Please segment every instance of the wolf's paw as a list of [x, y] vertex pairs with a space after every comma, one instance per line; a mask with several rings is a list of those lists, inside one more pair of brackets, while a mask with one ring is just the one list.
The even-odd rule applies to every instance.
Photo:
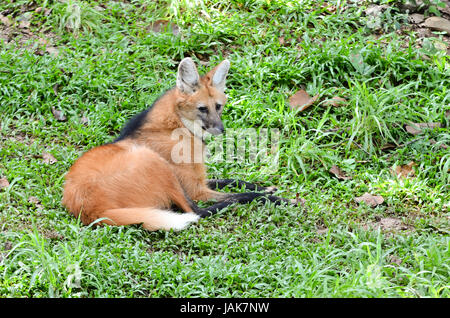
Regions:
[[271, 187], [265, 187], [264, 190], [265, 193], [271, 194], [275, 193], [278, 189], [278, 188], [274, 186], [269, 186]]
[[179, 231], [184, 229], [188, 227], [190, 224], [195, 223], [200, 219], [200, 216], [193, 213], [186, 212], [188, 213], [178, 214], [172, 218], [172, 223], [171, 228], [176, 231]]

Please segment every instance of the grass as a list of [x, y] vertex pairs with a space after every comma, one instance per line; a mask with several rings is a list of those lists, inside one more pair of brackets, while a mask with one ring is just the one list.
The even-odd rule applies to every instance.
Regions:
[[[46, 47], [19, 30], [9, 43], [0, 42], [0, 175], [11, 183], [0, 191], [0, 297], [450, 297], [449, 182], [450, 155], [442, 145], [450, 145], [449, 122], [450, 83], [449, 57], [429, 41], [423, 47], [413, 31], [401, 30], [374, 31], [363, 13], [367, 5], [344, 1], [251, 1], [70, 1], [66, 2], [37, 0], [37, 6], [53, 10], [47, 15], [27, 6], [27, 0], [1, 3], [0, 11], [16, 20], [23, 14], [21, 8], [32, 12], [29, 32], [50, 40], [48, 46], [58, 47], [59, 55], [35, 54]], [[280, 130], [279, 169], [271, 174], [264, 173], [263, 165], [220, 162], [208, 165], [210, 177], [233, 177], [279, 187], [278, 195], [305, 198], [305, 209], [253, 204], [232, 207], [181, 232], [147, 232], [138, 226], [86, 228], [60, 206], [65, 173], [82, 153], [95, 146], [112, 141], [129, 117], [150, 105], [163, 92], [174, 85], [177, 63], [185, 56], [194, 57], [202, 74], [226, 57], [232, 62], [227, 84], [229, 100], [222, 117], [227, 128], [276, 128]], [[304, 112], [290, 110], [288, 98], [303, 87], [311, 96], [319, 94], [319, 101]], [[405, 124], [439, 121], [441, 128], [428, 129], [416, 137], [405, 130]], [[399, 179], [391, 174], [391, 167], [416, 162], [414, 178]], [[386, 202], [376, 207], [356, 203], [353, 199], [367, 192], [382, 195]], [[177, 36], [171, 30], [154, 34], [149, 26], [157, 20], [168, 19], [181, 29]], [[399, 229], [370, 227], [387, 218], [395, 218], [404, 225]], [[353, 178], [339, 181], [328, 170], [336, 164]], [[325, 107], [325, 102], [335, 96], [347, 99], [341, 107]], [[404, 13], [390, 11], [387, 21], [406, 22]], [[60, 122], [52, 115], [52, 107], [63, 111], [68, 121]], [[43, 152], [52, 154], [57, 162], [45, 162]], [[336, 11], [328, 12], [325, 3], [338, 6]]]

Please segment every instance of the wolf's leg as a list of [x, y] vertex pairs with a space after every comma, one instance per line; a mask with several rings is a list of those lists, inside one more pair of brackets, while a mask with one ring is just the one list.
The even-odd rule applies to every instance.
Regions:
[[253, 201], [254, 200], [264, 203], [269, 201], [275, 204], [275, 205], [279, 205], [283, 203], [296, 205], [294, 201], [264, 193], [252, 192], [244, 193], [227, 194], [221, 201], [206, 208], [199, 208], [197, 207], [192, 210], [196, 213], [202, 217], [206, 217], [214, 214], [218, 212], [226, 207], [235, 203], [245, 204]]
[[210, 179], [208, 180], [207, 181], [207, 186], [211, 189], [213, 190], [218, 189], [222, 189], [227, 186], [235, 187], [239, 187], [240, 188], [245, 186], [246, 189], [250, 191], [263, 191], [267, 193], [273, 193], [278, 189], [275, 187], [265, 187], [248, 182], [240, 180], [232, 179]]

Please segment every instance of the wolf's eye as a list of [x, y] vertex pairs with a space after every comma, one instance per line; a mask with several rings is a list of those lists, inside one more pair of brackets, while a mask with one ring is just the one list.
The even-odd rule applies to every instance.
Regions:
[[200, 106], [199, 108], [198, 106], [198, 110], [203, 113], [208, 113], [208, 108], [205, 106]]
[[216, 103], [216, 109], [217, 111], [221, 109], [222, 105], [218, 103]]

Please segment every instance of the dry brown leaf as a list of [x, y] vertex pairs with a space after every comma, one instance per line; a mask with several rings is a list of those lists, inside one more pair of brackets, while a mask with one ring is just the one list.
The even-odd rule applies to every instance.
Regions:
[[46, 50], [45, 51], [49, 54], [54, 56], [58, 56], [59, 55], [59, 51], [58, 48], [54, 47], [46, 47]]
[[296, 193], [296, 198], [291, 200], [291, 202], [294, 204], [298, 204], [296, 205], [300, 204], [303, 208], [305, 206], [306, 202], [307, 201], [303, 198], [301, 198], [299, 193]]
[[328, 228], [319, 226], [317, 228], [317, 234], [322, 235], [327, 233], [328, 232]]
[[36, 197], [35, 196], [32, 196], [28, 197], [28, 202], [33, 204], [38, 210], [41, 210], [43, 207], [43, 205], [42, 205], [40, 200]]
[[0, 189], [2, 189], [8, 187], [10, 185], [9, 181], [5, 178], [0, 178]]
[[[448, 149], [450, 147], [446, 145], [447, 144], [442, 143], [438, 146], [444, 149]], [[438, 142], [434, 139], [431, 139], [429, 140], [432, 145], [434, 145]]]
[[395, 172], [394, 170], [391, 170], [394, 175], [400, 178], [413, 177], [414, 177], [415, 171], [414, 173], [413, 166], [417, 164], [413, 161], [412, 161], [405, 165], [396, 166], [395, 168]]
[[89, 120], [84, 114], [81, 119], [81, 123], [84, 125], [88, 125], [89, 124]]
[[44, 16], [48, 16], [51, 13], [52, 9], [53, 8], [45, 8], [39, 7], [35, 9], [36, 14], [37, 13], [39, 13], [43, 12]]
[[383, 145], [380, 149], [383, 151], [392, 149], [396, 149], [398, 147], [395, 145], [390, 143], [386, 143], [388, 144]]
[[384, 198], [381, 196], [375, 196], [371, 194], [366, 192], [365, 194], [360, 197], [355, 198], [355, 201], [358, 203], [364, 202], [368, 205], [372, 207], [376, 207], [376, 206], [381, 204], [384, 202]]
[[6, 26], [8, 27], [12, 25], [12, 22], [8, 17], [1, 14], [0, 15], [0, 22]]
[[319, 95], [314, 95], [316, 96], [312, 97], [304, 90], [299, 90], [293, 95], [289, 98], [289, 102], [291, 109], [297, 109], [300, 111], [302, 111], [306, 109], [312, 105], [317, 99]]
[[322, 9], [324, 9], [324, 12], [322, 13], [332, 14], [336, 12], [337, 8], [337, 6], [333, 5], [329, 5], [331, 4], [324, 2], [321, 6]]
[[395, 255], [389, 255], [387, 259], [390, 263], [400, 265], [402, 262], [402, 260], [398, 257]]
[[413, 227], [405, 224], [400, 219], [391, 217], [387, 217], [385, 218], [381, 218], [376, 222], [371, 222], [364, 225], [364, 227], [366, 230], [370, 229], [375, 230], [380, 229], [383, 231], [391, 232], [395, 232], [407, 230], [413, 230]]
[[67, 120], [67, 117], [64, 115], [62, 111], [58, 110], [54, 107], [52, 107], [52, 112], [54, 116], [57, 120], [62, 122]]
[[22, 22], [21, 20], [18, 27], [22, 29], [26, 29], [30, 28], [31, 22], [29, 21], [23, 20]]
[[338, 179], [343, 180], [349, 180], [353, 178], [351, 176], [347, 176], [338, 166], [334, 165], [330, 168], [329, 172], [335, 175]]
[[57, 83], [53, 85], [53, 90], [56, 96], [57, 95], [58, 95], [59, 84]]
[[38, 40], [38, 43], [42, 45], [48, 45], [49, 43], [50, 42], [46, 39], [42, 37], [41, 36]]
[[29, 203], [38, 204], [40, 203], [40, 200], [36, 197], [34, 196], [30, 196], [28, 199], [28, 201]]
[[437, 122], [434, 122], [430, 123], [413, 123], [410, 125], [406, 125], [405, 128], [408, 133], [415, 135], [421, 134], [422, 133], [422, 129], [432, 129], [441, 127], [441, 124]]
[[338, 96], [335, 96], [330, 99], [324, 102], [323, 105], [325, 106], [329, 106], [338, 107], [342, 105], [342, 104], [346, 102], [346, 99]]
[[418, 134], [422, 133], [422, 130], [415, 128], [412, 126], [407, 125], [405, 128], [407, 132], [414, 135], [418, 135]]
[[57, 162], [57, 160], [52, 154], [45, 152], [42, 155], [43, 161], [44, 163], [49, 164], [53, 164]]
[[176, 36], [179, 35], [180, 31], [179, 27], [175, 24], [169, 21], [165, 20], [158, 20], [156, 21], [150, 25], [150, 30], [156, 33], [166, 32], [166, 31], [170, 29], [172, 32], [172, 34]]

